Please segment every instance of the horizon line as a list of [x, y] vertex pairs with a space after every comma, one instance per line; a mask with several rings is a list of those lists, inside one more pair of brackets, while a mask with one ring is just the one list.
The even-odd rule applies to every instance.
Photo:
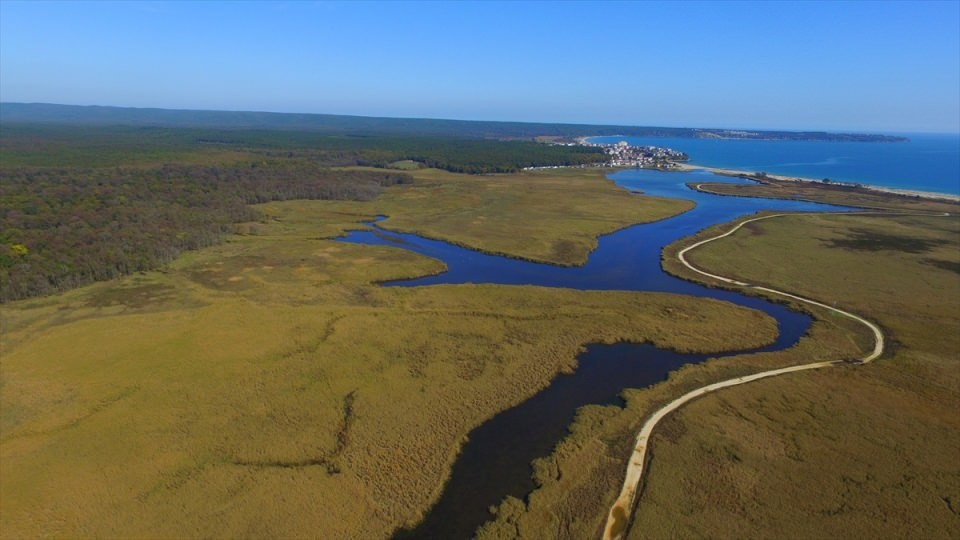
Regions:
[[[333, 116], [378, 119], [407, 120], [427, 120], [457, 122], [498, 123], [560, 125], [595, 127], [661, 128], [670, 129], [717, 130], [746, 130], [760, 132], [781, 132], [874, 135], [960, 135], [960, 131], [889, 131], [853, 128], [834, 129], [830, 128], [762, 128], [735, 126], [721, 127], [710, 127], [683, 125], [664, 125], [613, 123], [591, 123], [564, 121], [546, 121], [429, 117], [425, 116], [379, 116], [367, 114], [316, 112], [299, 112], [268, 110], [236, 109], [190, 108], [171, 107], [57, 103], [38, 101], [0, 101], [0, 105], [43, 105], [69, 107], [172, 111], [195, 112], [263, 114], [311, 116]], [[611, 137], [619, 135], [600, 135], [606, 137]]]

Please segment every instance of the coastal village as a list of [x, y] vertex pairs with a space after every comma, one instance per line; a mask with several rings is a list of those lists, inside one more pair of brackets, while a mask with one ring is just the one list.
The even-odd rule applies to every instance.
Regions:
[[[602, 148], [607, 158], [605, 162], [588, 165], [582, 165], [578, 167], [625, 167], [652, 168], [666, 170], [679, 168], [676, 162], [689, 161], [689, 156], [682, 152], [667, 148], [652, 146], [632, 146], [622, 140], [613, 144], [599, 144], [591, 143], [585, 138], [580, 138], [574, 143], [554, 143], [559, 144], [590, 146]], [[523, 170], [533, 170], [559, 168], [567, 168], [563, 166], [549, 166], [547, 167], [528, 167]]]
[[676, 161], [686, 161], [690, 158], [687, 154], [672, 149], [653, 146], [631, 146], [625, 141], [620, 141], [614, 144], [593, 144], [584, 141], [582, 144], [602, 147], [609, 160], [603, 165], [609, 167], [632, 167], [665, 169], [676, 168]]

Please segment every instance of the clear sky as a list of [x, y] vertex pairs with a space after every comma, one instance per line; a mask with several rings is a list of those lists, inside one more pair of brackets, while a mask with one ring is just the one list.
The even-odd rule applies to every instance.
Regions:
[[0, 101], [201, 109], [328, 113], [385, 116], [704, 127], [814, 129], [897, 132], [960, 131], [960, 0], [893, 2], [449, 2], [53, 2], [0, 0]]

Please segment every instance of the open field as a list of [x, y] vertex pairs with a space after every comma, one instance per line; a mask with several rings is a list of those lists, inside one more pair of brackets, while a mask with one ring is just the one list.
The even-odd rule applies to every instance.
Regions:
[[[890, 353], [873, 364], [788, 375], [728, 389], [695, 401], [665, 420], [653, 435], [650, 467], [630, 537], [847, 537], [851, 536], [953, 538], [960, 532], [956, 500], [960, 497], [960, 426], [955, 412], [960, 404], [960, 276], [960, 222], [954, 217], [795, 216], [752, 223], [732, 237], [709, 244], [689, 257], [702, 269], [754, 283], [762, 283], [828, 302], [879, 322], [894, 345]], [[817, 319], [808, 337], [790, 351], [725, 359], [680, 370], [671, 380], [647, 390], [629, 391], [627, 409], [593, 407], [583, 410], [569, 438], [538, 469], [549, 472], [528, 502], [508, 501], [484, 531], [483, 538], [578, 538], [598, 536], [607, 510], [616, 496], [633, 435], [652, 410], [687, 390], [742, 373], [813, 361], [856, 357], [873, 346], [864, 328], [816, 311]], [[686, 276], [677, 264], [667, 264], [681, 247], [695, 240], [689, 238], [666, 250], [665, 267]], [[697, 238], [716, 234], [714, 227]]]
[[[559, 177], [522, 177], [551, 197], [540, 215], [528, 208], [539, 199], [510, 184], [499, 187], [509, 203], [499, 202], [485, 182], [510, 183], [512, 176], [464, 180], [423, 170], [435, 177], [419, 176], [409, 196], [391, 188], [377, 201], [294, 201], [262, 205], [263, 220], [240, 225], [229, 243], [188, 253], [160, 271], [140, 273], [49, 297], [8, 303], [2, 309], [0, 385], [0, 537], [35, 536], [237, 536], [386, 537], [397, 527], [415, 523], [438, 494], [464, 435], [486, 418], [531, 396], [557, 375], [574, 368], [578, 349], [589, 342], [646, 341], [677, 350], [708, 352], [758, 346], [773, 339], [775, 327], [767, 316], [718, 302], [668, 295], [469, 285], [400, 289], [375, 287], [372, 282], [438, 272], [443, 264], [402, 250], [338, 243], [328, 239], [383, 212], [414, 228], [416, 212], [424, 210], [425, 231], [474, 218], [468, 212], [446, 219], [437, 206], [455, 215], [469, 199], [494, 223], [526, 215], [528, 235], [549, 240], [576, 229], [612, 230], [649, 215], [662, 215], [661, 202], [614, 194], [618, 190], [597, 174], [571, 177], [566, 198]], [[418, 188], [437, 192], [432, 204], [415, 202]], [[493, 240], [510, 232], [493, 225], [483, 228]], [[591, 207], [580, 198], [585, 191], [599, 191]], [[572, 225], [563, 226], [560, 212], [569, 211]]]

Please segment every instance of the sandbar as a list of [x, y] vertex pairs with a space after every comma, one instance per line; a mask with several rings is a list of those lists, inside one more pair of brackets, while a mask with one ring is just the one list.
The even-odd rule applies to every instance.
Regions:
[[[836, 181], [831, 184], [854, 187], [858, 187], [870, 191], [916, 197], [935, 200], [948, 200], [954, 202], [960, 202], [960, 195], [953, 194], [894, 188], [863, 184], [855, 184], [847, 182]], [[685, 163], [676, 163], [678, 170], [682, 171], [705, 170], [721, 176], [745, 176], [753, 178], [758, 172], [730, 169], [717, 168]], [[767, 173], [766, 177], [780, 181], [822, 183], [822, 180], [792, 176], [777, 175]]]

